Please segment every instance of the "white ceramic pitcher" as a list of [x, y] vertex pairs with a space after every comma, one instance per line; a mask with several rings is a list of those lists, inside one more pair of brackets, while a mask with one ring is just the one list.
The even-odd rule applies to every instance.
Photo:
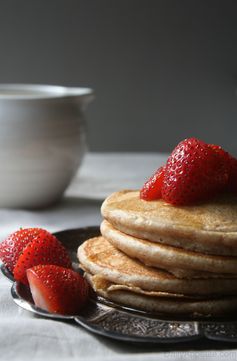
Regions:
[[34, 208], [47, 206], [59, 199], [70, 182], [81, 162], [86, 149], [86, 137], [84, 115], [84, 111], [87, 105], [93, 98], [93, 91], [88, 88], [70, 88], [58, 86], [44, 85], [0, 84], [0, 207]]

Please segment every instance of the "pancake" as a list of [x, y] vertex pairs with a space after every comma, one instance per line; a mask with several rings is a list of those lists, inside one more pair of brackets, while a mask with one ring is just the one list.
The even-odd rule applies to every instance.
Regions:
[[162, 200], [148, 201], [141, 200], [139, 196], [139, 191], [133, 191], [126, 190], [114, 193], [105, 200], [101, 209], [103, 217], [117, 229], [124, 233], [134, 236], [138, 238], [182, 248], [203, 253], [218, 255], [228, 255], [232, 256], [237, 255], [237, 196], [226, 194], [222, 194], [210, 201], [191, 206], [185, 206], [179, 207], [170, 205]]
[[166, 271], [146, 266], [137, 260], [132, 259], [122, 252], [117, 249], [107, 240], [103, 237], [96, 237], [88, 240], [81, 245], [78, 249], [78, 258], [81, 265], [90, 273], [94, 275], [99, 275], [107, 280], [116, 284], [121, 284], [129, 286], [138, 287], [144, 290], [151, 291], [159, 291], [173, 293], [178, 293], [188, 295], [212, 295], [233, 295], [237, 294], [237, 279], [192, 279], [179, 279], [170, 273]]
[[[170, 298], [174, 299], [179, 298], [193, 300], [197, 300], [204, 299], [206, 296], [187, 295], [175, 293], [171, 293], [159, 291], [150, 291], [144, 290], [138, 287], [131, 286], [125, 285], [119, 285], [111, 282], [107, 280], [100, 275], [94, 275], [90, 274], [85, 268], [85, 274], [84, 272], [85, 277], [91, 285], [95, 291], [100, 290], [98, 289], [105, 290], [106, 288], [106, 292], [112, 292], [120, 290], [124, 290], [133, 292], [137, 294], [140, 294], [148, 296], [159, 297]], [[211, 298], [216, 298], [215, 296]]]
[[135, 309], [139, 309], [151, 313], [160, 313], [170, 315], [208, 316], [221, 316], [230, 314], [236, 311], [237, 305], [237, 296], [232, 296], [222, 297], [214, 299], [197, 299], [183, 296], [183, 295], [158, 292], [143, 291], [142, 289], [130, 287], [125, 285], [117, 285], [109, 282], [103, 278], [86, 273], [85, 275], [95, 292], [99, 295], [118, 304]]
[[[184, 249], [157, 243], [149, 241], [128, 235], [117, 230], [107, 221], [103, 221], [101, 225], [101, 233], [109, 242], [132, 258], [136, 258], [143, 262], [146, 265], [165, 269], [179, 277], [183, 278], [205, 277], [203, 278], [218, 277], [237, 277], [237, 257], [223, 256], [209, 255], [186, 250]], [[231, 275], [232, 272], [235, 275]]]

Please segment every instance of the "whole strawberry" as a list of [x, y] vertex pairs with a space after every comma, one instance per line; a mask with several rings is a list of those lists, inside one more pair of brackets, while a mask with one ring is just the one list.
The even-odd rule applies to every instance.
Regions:
[[81, 275], [70, 269], [65, 268], [53, 265], [39, 265], [27, 270], [27, 276], [30, 288], [35, 305], [38, 307], [54, 313], [76, 315], [85, 304], [87, 300], [89, 291], [88, 283], [86, 281]]
[[230, 168], [229, 179], [227, 186], [227, 190], [231, 192], [236, 194], [237, 192], [237, 159], [229, 155]]
[[19, 257], [23, 250], [27, 245], [29, 243], [36, 237], [41, 233], [45, 234], [49, 234], [46, 230], [39, 228], [24, 228], [26, 229], [21, 229], [9, 235], [4, 241], [0, 243], [0, 258], [9, 271], [12, 272], [16, 264]]
[[208, 199], [224, 189], [228, 182], [229, 176], [229, 162], [227, 162], [220, 149], [212, 149], [212, 147], [202, 141], [195, 138], [189, 138], [179, 143], [169, 157], [166, 164], [162, 188], [162, 197], [165, 201], [174, 205], [186, 205]]
[[229, 164], [229, 173], [228, 182], [226, 186], [226, 190], [228, 191], [236, 194], [237, 192], [237, 159], [235, 158], [229, 153], [223, 150], [220, 146], [211, 144], [209, 146], [214, 150], [219, 153], [219, 154], [223, 159], [223, 160]]
[[19, 281], [27, 285], [28, 283], [27, 279], [26, 274], [27, 269], [40, 264], [49, 264], [61, 266], [67, 268], [71, 268], [71, 261], [68, 253], [66, 249], [56, 237], [50, 233], [45, 231], [38, 234], [32, 241], [28, 243], [19, 256], [13, 271], [13, 274], [16, 281]]

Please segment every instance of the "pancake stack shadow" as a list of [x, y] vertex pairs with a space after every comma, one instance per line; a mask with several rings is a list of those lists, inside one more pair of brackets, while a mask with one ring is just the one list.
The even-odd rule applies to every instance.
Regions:
[[222, 195], [212, 201], [188, 207], [175, 207], [160, 200], [149, 202], [139, 199], [139, 191], [122, 191], [113, 194], [105, 200], [102, 206], [102, 213], [104, 220], [101, 225], [101, 236], [87, 240], [78, 248], [78, 256], [81, 267], [85, 270], [85, 274], [96, 293], [118, 304], [153, 313], [162, 313], [168, 315], [187, 315], [193, 317], [220, 316], [231, 315], [237, 308], [237, 198], [229, 195]]

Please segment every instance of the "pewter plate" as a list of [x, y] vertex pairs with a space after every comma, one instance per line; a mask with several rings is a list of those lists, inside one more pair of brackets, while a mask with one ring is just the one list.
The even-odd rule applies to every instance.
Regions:
[[[26, 310], [40, 316], [57, 320], [71, 321], [96, 334], [102, 335], [110, 338], [124, 341], [144, 343], [172, 343], [192, 341], [203, 338], [219, 341], [232, 342], [237, 342], [237, 321], [225, 319], [196, 320], [188, 319], [181, 319], [171, 320], [163, 316], [149, 314], [114, 304], [103, 299], [92, 295], [86, 307], [81, 311], [80, 315], [71, 315], [67, 316], [50, 313], [35, 306], [31, 296], [29, 288], [19, 283], [14, 281], [11, 273], [2, 265], [1, 270], [6, 277], [13, 282], [11, 290], [11, 294], [16, 304]], [[78, 269], [78, 264], [76, 254], [78, 246], [88, 238], [99, 235], [99, 227], [89, 227], [70, 230], [66, 230], [55, 234], [69, 251], [74, 267]]]

